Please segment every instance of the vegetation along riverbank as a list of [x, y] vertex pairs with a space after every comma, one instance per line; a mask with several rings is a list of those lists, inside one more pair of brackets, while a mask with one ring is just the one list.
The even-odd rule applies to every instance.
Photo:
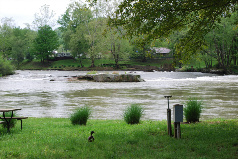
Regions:
[[[89, 120], [86, 126], [79, 126], [72, 125], [69, 119], [61, 118], [30, 118], [24, 122], [23, 131], [20, 130], [19, 122], [11, 130], [11, 134], [7, 134], [5, 129], [0, 128], [0, 158], [16, 158], [20, 159], [27, 158], [157, 158], [212, 158], [225, 158], [234, 159], [238, 158], [238, 119], [230, 120], [217, 119], [213, 120], [203, 121], [193, 124], [181, 124], [182, 138], [178, 140], [167, 135], [167, 125], [166, 121], [141, 121], [140, 124], [130, 125], [121, 120]], [[95, 140], [94, 142], [89, 142], [87, 141], [91, 131], [95, 132], [94, 136]]]
[[125, 71], [144, 71], [148, 72], [157, 71], [169, 71], [192, 72], [201, 72], [205, 73], [226, 74], [237, 74], [238, 72], [237, 72], [235, 67], [229, 69], [229, 72], [226, 72], [222, 69], [216, 68], [215, 64], [214, 67], [210, 68], [206, 68], [206, 66], [204, 62], [197, 61], [193, 60], [190, 64], [184, 65], [180, 67], [176, 67], [173, 65], [173, 61], [172, 57], [167, 59], [150, 59], [146, 61], [148, 62], [142, 62], [139, 60], [124, 60], [119, 62], [118, 67], [116, 67], [113, 60], [107, 59], [99, 59], [95, 60], [95, 67], [91, 67], [90, 63], [90, 59], [82, 59], [80, 64], [78, 60], [74, 59], [70, 59], [51, 61], [45, 63], [41, 63], [40, 61], [35, 60], [28, 62], [30, 61], [25, 61], [20, 65], [19, 65], [17, 69], [24, 70], [53, 70], [72, 71], [76, 70], [81, 71], [93, 71], [91, 70], [100, 71], [110, 71], [114, 70], [116, 71], [120, 70]]

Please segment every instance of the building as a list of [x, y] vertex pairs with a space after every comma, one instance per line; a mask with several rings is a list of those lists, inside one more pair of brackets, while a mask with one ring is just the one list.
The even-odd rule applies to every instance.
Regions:
[[152, 54], [156, 57], [162, 57], [160, 56], [165, 57], [166, 55], [166, 57], [170, 55], [171, 50], [167, 48], [161, 47], [160, 48], [156, 47], [152, 47], [151, 50], [152, 50]]

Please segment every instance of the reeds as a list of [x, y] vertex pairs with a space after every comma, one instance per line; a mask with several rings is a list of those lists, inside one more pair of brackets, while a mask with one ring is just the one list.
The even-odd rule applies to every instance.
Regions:
[[138, 104], [132, 104], [126, 108], [123, 115], [124, 119], [125, 122], [129, 124], [138, 124], [140, 121], [140, 119], [143, 113], [143, 108]]
[[193, 98], [189, 98], [188, 101], [186, 101], [184, 109], [184, 114], [185, 118], [187, 121], [188, 122], [199, 122], [200, 115], [202, 111], [202, 101], [198, 101], [197, 99]]
[[91, 109], [87, 106], [83, 106], [85, 107], [82, 107], [76, 110], [70, 117], [71, 123], [74, 125], [86, 125], [87, 121], [89, 118], [91, 113]]

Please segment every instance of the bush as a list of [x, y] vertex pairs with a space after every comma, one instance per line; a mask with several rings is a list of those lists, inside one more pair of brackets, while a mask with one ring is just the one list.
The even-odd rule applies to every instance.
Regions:
[[11, 65], [9, 61], [8, 61], [1, 59], [1, 55], [0, 58], [0, 74], [3, 76], [14, 74], [14, 69], [12, 65]]
[[143, 113], [143, 108], [138, 104], [132, 104], [126, 108], [123, 115], [124, 119], [127, 124], [138, 124]]
[[[16, 119], [12, 119], [11, 118], [10, 124], [10, 128], [13, 128], [15, 125], [17, 120]], [[12, 112], [5, 112], [5, 117], [11, 117]], [[5, 122], [1, 125], [3, 125], [3, 128], [7, 128], [7, 123]], [[15, 117], [15, 114], [13, 114], [13, 117]], [[3, 118], [2, 121], [5, 121]], [[10, 119], [6, 119], [9, 121]], [[2, 117], [3, 117], [3, 116], [2, 115]]]
[[185, 119], [188, 121], [186, 122], [199, 122], [200, 115], [202, 111], [202, 101], [198, 101], [197, 99], [191, 98], [185, 103], [184, 112]]
[[85, 107], [82, 107], [78, 109], [71, 115], [70, 119], [72, 124], [75, 125], [86, 125], [88, 119], [91, 113], [91, 109], [87, 106], [83, 106]]

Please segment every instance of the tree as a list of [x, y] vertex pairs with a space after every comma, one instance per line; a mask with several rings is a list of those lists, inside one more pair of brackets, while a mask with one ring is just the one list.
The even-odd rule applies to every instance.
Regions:
[[88, 45], [89, 47], [87, 53], [90, 57], [91, 61], [91, 67], [95, 67], [95, 63], [94, 65], [95, 60], [98, 56], [100, 52], [102, 52], [104, 47], [103, 42], [101, 39], [102, 38], [103, 28], [103, 20], [100, 18], [95, 18], [94, 20], [89, 23], [85, 25], [85, 32], [86, 30], [84, 37], [85, 35], [85, 39], [88, 41]]
[[131, 39], [131, 43], [135, 46], [136, 55], [138, 59], [139, 58], [143, 61], [141, 62], [146, 62], [147, 60], [148, 54], [149, 52], [147, 51], [151, 48], [150, 47], [152, 41], [149, 39], [147, 39], [147, 35], [142, 35], [138, 36], [133, 36], [132, 41]]
[[35, 13], [35, 20], [33, 22], [34, 26], [36, 29], [36, 30], [41, 27], [48, 25], [48, 26], [53, 27], [56, 25], [56, 21], [54, 19], [55, 14], [54, 11], [50, 11], [49, 6], [50, 5], [46, 5], [46, 4], [42, 6], [41, 5], [40, 12], [41, 13]]
[[[105, 25], [104, 34], [103, 32], [104, 37], [103, 44], [104, 45], [106, 46], [105, 51], [110, 50], [111, 55], [115, 62], [116, 66], [116, 68], [119, 68], [119, 61], [122, 59], [128, 58], [130, 53], [132, 52], [132, 47], [130, 44], [128, 39], [123, 39], [123, 35], [125, 34], [125, 29], [122, 27], [115, 27], [107, 25]], [[107, 23], [108, 20], [108, 17], [112, 17], [115, 16], [115, 10], [118, 6], [118, 3], [120, 3], [116, 0], [111, 0], [109, 3], [104, 0], [100, 0], [97, 5], [99, 5], [101, 9], [100, 12], [100, 13], [103, 17], [107, 17], [107, 18], [103, 18], [104, 23]]]
[[74, 57], [80, 57], [78, 56], [84, 52], [85, 52], [85, 48], [88, 46], [83, 46], [84, 43], [85, 45], [85, 39], [83, 36], [84, 30], [79, 29], [78, 27], [81, 27], [85, 25], [85, 23], [89, 23], [91, 19], [92, 21], [93, 16], [91, 11], [85, 4], [83, 5], [78, 2], [74, 2], [76, 3], [71, 3], [63, 15], [59, 18], [58, 22], [61, 26], [58, 28], [62, 31], [63, 45], [65, 50], [70, 50]]
[[237, 13], [233, 13], [229, 19], [221, 18], [221, 23], [217, 23], [215, 29], [213, 29], [210, 33], [209, 32], [205, 38], [207, 43], [207, 47], [204, 50], [206, 56], [217, 59], [220, 68], [224, 69], [226, 72], [229, 69], [233, 60], [234, 65], [238, 64], [237, 63], [238, 50], [237, 52], [238, 44], [238, 30], [234, 28], [236, 27], [236, 26], [235, 22], [236, 24]]
[[117, 28], [108, 26], [105, 30], [104, 35], [105, 33], [104, 38], [103, 45], [107, 46], [105, 47], [106, 51], [109, 50], [110, 50], [111, 55], [115, 62], [116, 66], [116, 68], [119, 68], [119, 61], [122, 59], [128, 58], [130, 53], [132, 52], [132, 47], [127, 39], [123, 39], [122, 37], [125, 31], [121, 28]]
[[55, 48], [56, 50], [59, 45], [58, 41], [58, 37], [55, 31], [53, 31], [51, 27], [47, 25], [44, 26], [39, 28], [37, 35], [37, 36], [34, 42], [34, 46], [36, 51], [36, 57], [42, 61], [40, 62], [44, 62], [45, 60], [49, 60], [50, 54], [51, 56], [53, 51]]
[[12, 50], [12, 56], [13, 60], [17, 63], [18, 67], [19, 65], [24, 59], [26, 50], [27, 50], [27, 47], [25, 39], [26, 30], [23, 30], [19, 28], [15, 28], [13, 29]]
[[[67, 29], [64, 33], [64, 40], [70, 47], [70, 49], [74, 55], [79, 57], [80, 54], [85, 53], [90, 57], [91, 61], [91, 67], [95, 67], [94, 62], [100, 52], [103, 45], [100, 44], [103, 30], [102, 31], [103, 21], [101, 17], [100, 18], [100, 13], [97, 7], [91, 8], [86, 5], [82, 5], [78, 2], [74, 2], [76, 3], [71, 4], [68, 9], [70, 13], [70, 20], [68, 25], [63, 25], [68, 27], [67, 28]], [[63, 18], [62, 16], [62, 20], [63, 22]], [[65, 41], [67, 40], [68, 42]]]
[[230, 13], [233, 12], [238, 2], [237, 0], [196, 0], [192, 1], [188, 0], [145, 0], [124, 0], [119, 6], [117, 10], [117, 18], [111, 18], [110, 23], [117, 26], [124, 26], [129, 36], [147, 34], [149, 39], [154, 39], [163, 37], [167, 37], [175, 31], [180, 31], [181, 29], [188, 28], [188, 30], [183, 38], [179, 40], [179, 42], [176, 46], [176, 50], [185, 63], [187, 61], [192, 57], [192, 55], [199, 52], [204, 44], [204, 38], [207, 33], [213, 29], [214, 29], [215, 23], [220, 21], [222, 17], [229, 17]]
[[12, 46], [12, 40], [11, 42], [13, 28], [12, 23], [12, 19], [5, 18], [2, 20], [3, 24], [1, 25], [0, 26], [0, 55], [2, 55], [2, 58], [7, 59], [5, 58], [10, 58], [11, 54]]

